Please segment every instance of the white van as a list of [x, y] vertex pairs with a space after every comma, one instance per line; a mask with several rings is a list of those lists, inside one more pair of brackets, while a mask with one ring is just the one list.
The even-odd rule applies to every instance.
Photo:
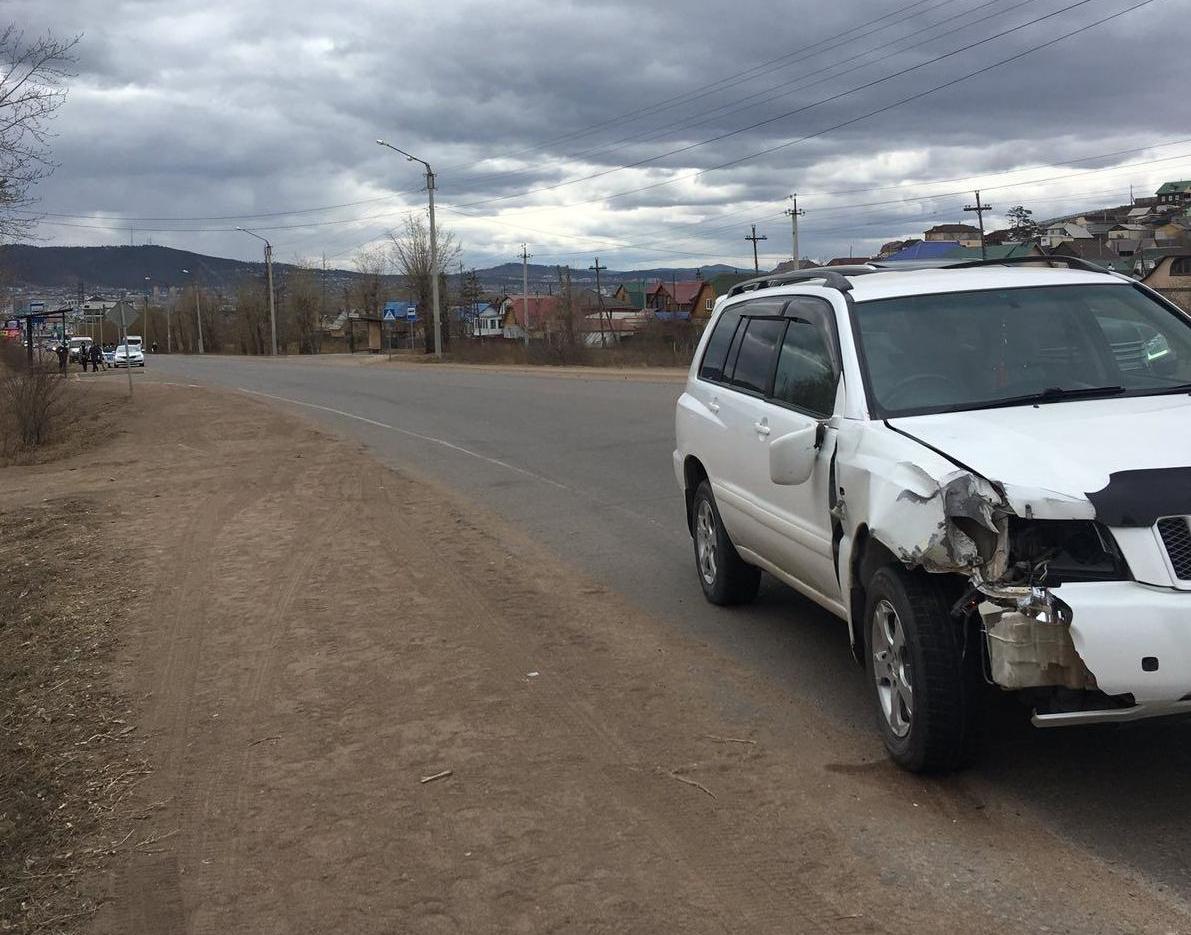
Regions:
[[91, 346], [93, 342], [92, 338], [84, 336], [77, 336], [69, 339], [68, 347], [69, 359], [72, 361], [79, 361], [81, 352], [89, 354]]

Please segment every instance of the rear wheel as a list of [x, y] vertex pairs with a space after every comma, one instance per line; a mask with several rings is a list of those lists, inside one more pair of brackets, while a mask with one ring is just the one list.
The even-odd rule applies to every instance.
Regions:
[[877, 570], [868, 583], [866, 612], [867, 668], [877, 710], [877, 722], [890, 757], [900, 766], [913, 772], [946, 771], [966, 765], [976, 754], [981, 734], [979, 655], [974, 641], [965, 653], [965, 624], [952, 618], [949, 601], [940, 583], [923, 573], [914, 574], [889, 566]]
[[756, 597], [760, 582], [760, 569], [749, 565], [739, 556], [724, 527], [708, 482], [704, 480], [699, 484], [692, 502], [692, 526], [696, 566], [701, 586], [708, 601], [718, 605], [732, 605], [750, 602]]

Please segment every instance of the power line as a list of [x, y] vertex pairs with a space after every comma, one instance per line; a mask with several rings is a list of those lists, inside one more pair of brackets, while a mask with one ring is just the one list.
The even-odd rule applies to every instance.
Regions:
[[[879, 57], [809, 83], [801, 83], [804, 79], [830, 71], [844, 64], [865, 58], [875, 51], [886, 48], [887, 44], [870, 48], [851, 56], [736, 100], [700, 115], [701, 119], [684, 118], [646, 132], [631, 134], [612, 141], [558, 157], [556, 161], [575, 160], [595, 153], [601, 156], [611, 156], [624, 148], [621, 144], [637, 141], [647, 142], [658, 139], [673, 131], [688, 129], [714, 123], [720, 115], [729, 114], [741, 109], [740, 105], [758, 98], [764, 98], [754, 103], [747, 103], [747, 110], [811, 87], [873, 65], [994, 18], [1003, 16], [1036, 0], [1020, 0], [1016, 4], [950, 30], [928, 37], [903, 48], [893, 50]], [[524, 176], [537, 170], [534, 166], [465, 180], [470, 185], [517, 176]], [[976, 10], [999, 3], [1004, 0], [987, 0], [973, 9], [967, 9], [924, 28], [929, 30], [970, 14]], [[947, 1], [925, 12], [932, 12], [955, 0]], [[885, 30], [887, 26], [873, 31], [869, 35]]]
[[[822, 99], [730, 131], [646, 158], [554, 184], [459, 205], [463, 208], [481, 206], [553, 190], [606, 176], [624, 170], [643, 166], [754, 130], [825, 104], [833, 102], [919, 70], [1083, 6], [1096, 0], [1076, 0], [1065, 7], [942, 54]], [[1143, 0], [1146, 4], [1154, 0]]]

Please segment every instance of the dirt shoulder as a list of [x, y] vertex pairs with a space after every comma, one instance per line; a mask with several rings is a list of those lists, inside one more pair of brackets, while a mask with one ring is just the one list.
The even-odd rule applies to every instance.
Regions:
[[46, 465], [9, 468], [0, 473], [0, 518], [52, 526], [62, 503], [87, 503], [88, 538], [127, 577], [114, 608], [104, 690], [129, 704], [130, 736], [144, 736], [145, 776], [118, 805], [112, 825], [136, 831], [83, 886], [103, 905], [82, 917], [95, 932], [956, 932], [1167, 932], [1191, 929], [1184, 907], [1024, 821], [986, 806], [962, 784], [904, 776], [877, 755], [857, 759], [823, 716], [713, 650], [649, 618], [478, 509], [417, 478], [384, 468], [360, 449], [245, 396], [183, 387], [144, 385], [128, 413], [126, 432], [94, 452]]

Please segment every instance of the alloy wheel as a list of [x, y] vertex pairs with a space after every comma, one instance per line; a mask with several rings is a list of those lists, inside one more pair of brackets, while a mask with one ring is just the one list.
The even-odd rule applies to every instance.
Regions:
[[873, 661], [873, 675], [881, 708], [891, 732], [899, 739], [909, 734], [913, 715], [913, 692], [911, 666], [902, 623], [896, 610], [888, 600], [882, 599], [874, 609], [871, 624], [871, 642]]
[[696, 516], [695, 533], [697, 559], [699, 572], [705, 584], [711, 587], [715, 584], [718, 568], [716, 521], [710, 502], [704, 499], [700, 501]]

